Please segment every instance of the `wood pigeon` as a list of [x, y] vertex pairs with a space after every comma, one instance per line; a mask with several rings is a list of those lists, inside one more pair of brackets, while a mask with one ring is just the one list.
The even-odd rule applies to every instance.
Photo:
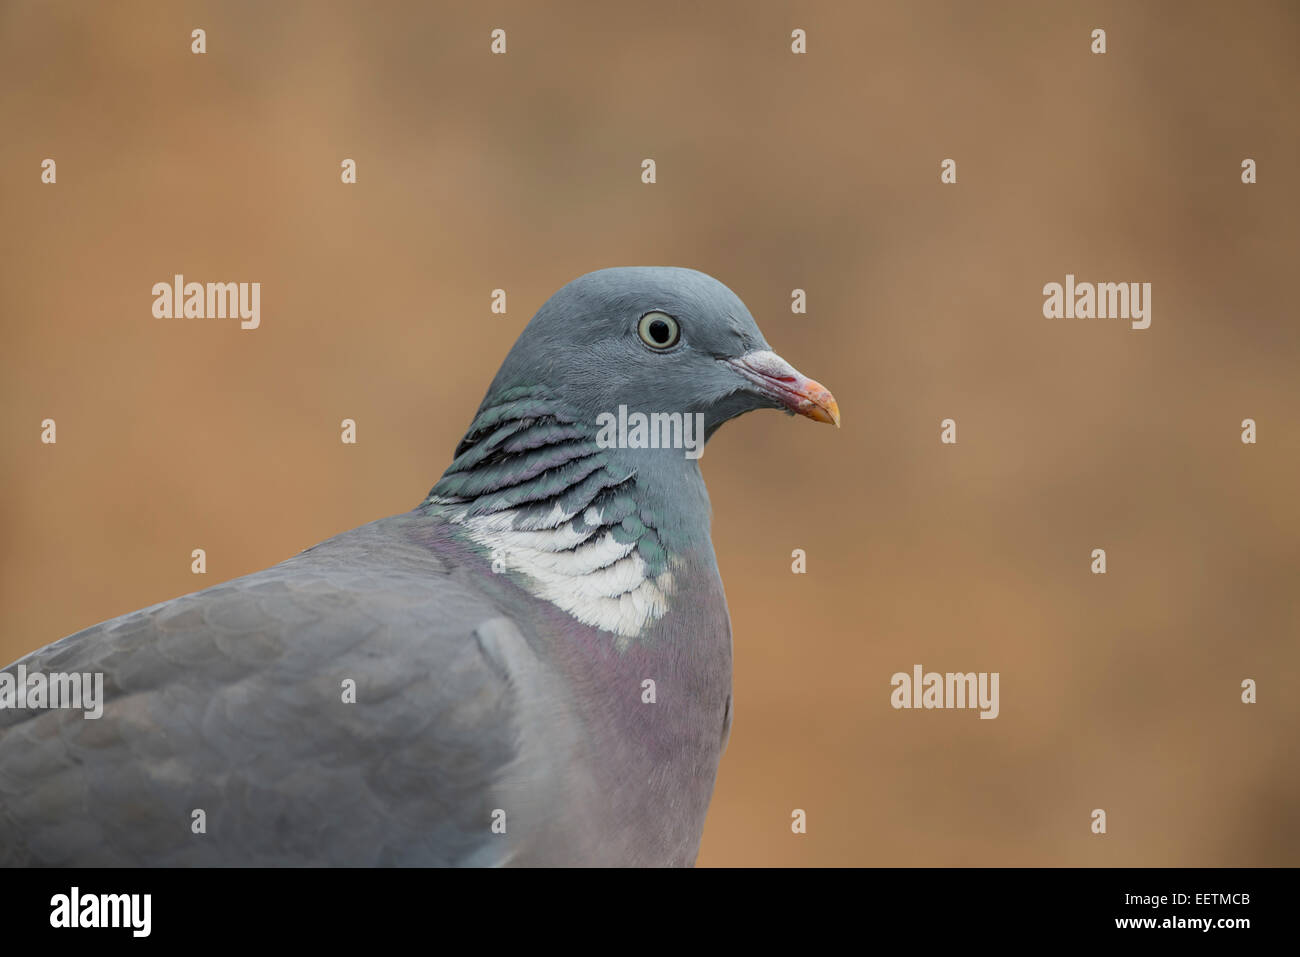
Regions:
[[[724, 592], [710, 537], [710, 506], [699, 464], [701, 443], [729, 419], [756, 408], [774, 408], [839, 425], [833, 395], [773, 353], [742, 301], [718, 280], [688, 268], [636, 267], [595, 271], [564, 286], [544, 304], [511, 348], [443, 475], [417, 508], [337, 535], [273, 567], [98, 624], [44, 647], [0, 672], [0, 863], [8, 865], [692, 865], [731, 721], [732, 637]], [[101, 681], [100, 715], [66, 706], [75, 677], [89, 699]]]

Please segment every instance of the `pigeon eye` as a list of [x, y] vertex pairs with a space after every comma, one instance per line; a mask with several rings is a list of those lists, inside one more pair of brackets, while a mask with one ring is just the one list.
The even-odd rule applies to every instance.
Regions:
[[643, 315], [638, 324], [638, 333], [642, 341], [651, 348], [657, 350], [665, 350], [673, 346], [680, 340], [680, 330], [677, 320], [663, 312], [653, 311]]

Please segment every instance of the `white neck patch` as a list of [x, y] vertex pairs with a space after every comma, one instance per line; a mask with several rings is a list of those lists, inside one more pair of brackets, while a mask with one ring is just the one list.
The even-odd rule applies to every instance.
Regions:
[[530, 593], [555, 605], [582, 623], [615, 634], [617, 648], [623, 651], [644, 628], [667, 613], [674, 580], [669, 569], [652, 578], [634, 543], [618, 543], [610, 527], [602, 524], [600, 510], [590, 506], [583, 513], [585, 528], [576, 531], [571, 522], [578, 513], [566, 514], [558, 503], [541, 519], [524, 520], [522, 508], [504, 509], [486, 516], [469, 516], [467, 508], [448, 501], [434, 499], [450, 506], [449, 518], [464, 528], [471, 539], [489, 552], [493, 573], [512, 572], [522, 575]]

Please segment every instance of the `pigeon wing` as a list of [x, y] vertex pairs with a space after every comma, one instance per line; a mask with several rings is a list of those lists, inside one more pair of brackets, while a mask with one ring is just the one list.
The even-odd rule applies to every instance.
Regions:
[[275, 567], [106, 622], [67, 637], [24, 659], [28, 673], [103, 673], [104, 716], [87, 720], [79, 710], [0, 709], [0, 863], [53, 865], [504, 864], [516, 851], [493, 824], [508, 778], [544, 793], [547, 774], [520, 753], [521, 692], [555, 710], [555, 690], [517, 627], [501, 616], [458, 568], [409, 535], [413, 517], [399, 516], [350, 531]]

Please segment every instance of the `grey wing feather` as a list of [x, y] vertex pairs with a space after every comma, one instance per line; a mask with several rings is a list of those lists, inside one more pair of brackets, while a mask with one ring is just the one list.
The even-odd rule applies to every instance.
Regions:
[[[341, 536], [270, 569], [136, 612], [69, 636], [24, 659], [29, 672], [103, 672], [104, 717], [88, 721], [80, 710], [0, 710], [0, 864], [171, 865], [346, 864], [350, 865], [504, 863], [511, 851], [490, 829], [500, 775], [519, 763], [516, 683], [508, 665], [486, 658], [478, 626], [498, 615], [492, 605], [427, 548], [407, 542], [392, 519]], [[487, 630], [493, 634], [519, 631], [498, 618]], [[354, 680], [356, 703], [344, 703], [343, 682]], [[204, 811], [206, 833], [194, 833], [198, 810]]]

